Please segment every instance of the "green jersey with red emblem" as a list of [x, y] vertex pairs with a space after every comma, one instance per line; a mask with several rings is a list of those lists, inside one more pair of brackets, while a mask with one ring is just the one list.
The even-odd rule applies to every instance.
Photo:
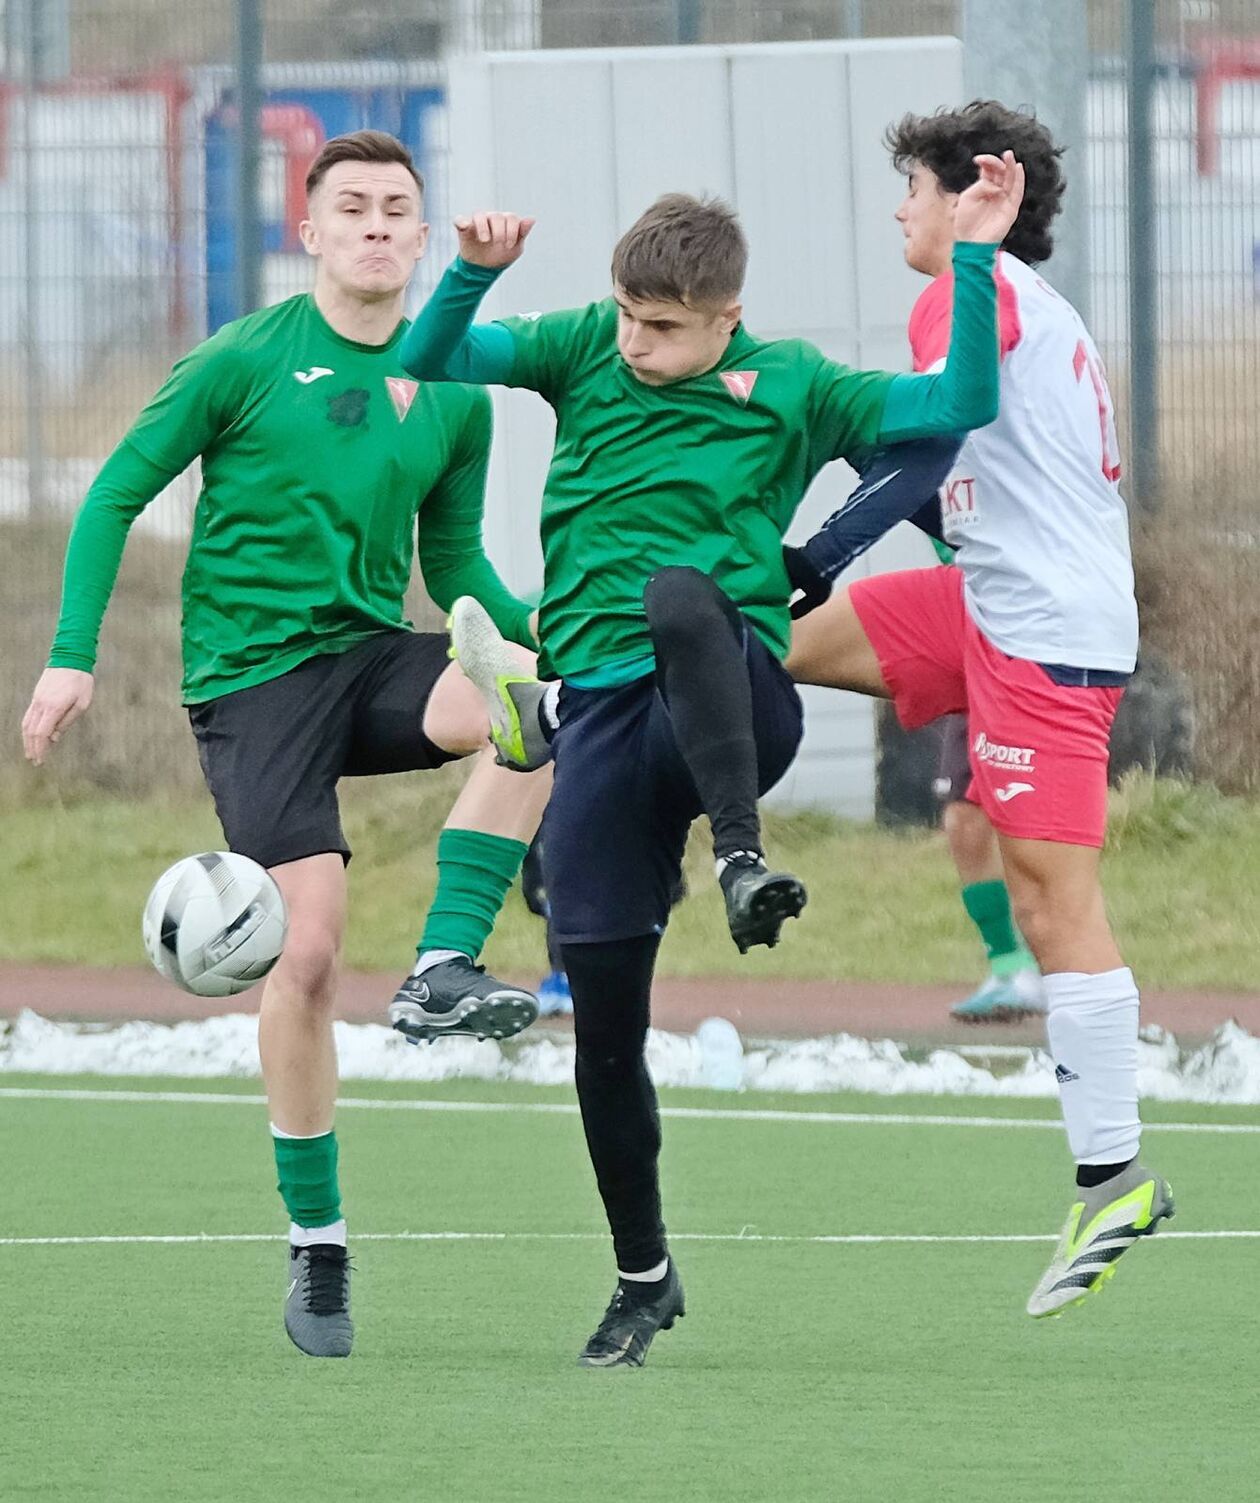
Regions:
[[299, 295], [224, 327], [181, 360], [107, 462], [77, 516], [67, 555], [62, 613], [50, 663], [92, 671], [100, 626], [131, 521], [166, 483], [200, 456], [203, 478], [183, 580], [183, 699], [192, 704], [277, 677], [313, 655], [343, 651], [378, 633], [409, 627], [402, 604], [417, 544], [428, 593], [445, 609], [459, 594], [476, 594], [508, 636], [529, 643], [528, 609], [508, 592], [485, 557], [481, 534], [485, 474], [491, 434], [490, 404], [484, 390], [460, 385], [417, 383], [397, 358], [406, 323], [383, 345], [360, 344], [339, 335], [324, 320], [310, 295]]
[[628, 369], [617, 348], [617, 306], [612, 298], [572, 311], [501, 320], [516, 346], [506, 384], [536, 390], [554, 407], [557, 420], [556, 442], [542, 500], [541, 531], [546, 577], [540, 617], [544, 656], [557, 674], [588, 686], [621, 682], [652, 667], [652, 649], [643, 607], [644, 583], [665, 565], [689, 565], [711, 575], [779, 657], [786, 654], [789, 638], [788, 588], [780, 541], [813, 478], [828, 462], [875, 447], [893, 375], [877, 371], [859, 372], [833, 362], [802, 339], [761, 341], [739, 326], [717, 368], [661, 387], [644, 384]]

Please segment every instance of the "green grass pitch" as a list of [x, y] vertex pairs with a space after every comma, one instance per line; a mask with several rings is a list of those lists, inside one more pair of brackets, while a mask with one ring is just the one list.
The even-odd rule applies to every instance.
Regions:
[[[714, 1500], [1019, 1503], [1113, 1495], [1254, 1500], [1260, 1457], [1254, 1406], [1260, 1372], [1254, 1292], [1260, 1240], [1180, 1234], [1260, 1230], [1260, 1110], [1150, 1107], [1146, 1156], [1172, 1179], [1180, 1207], [1172, 1232], [1135, 1247], [1106, 1291], [1057, 1321], [1032, 1323], [1022, 1305], [1051, 1248], [1039, 1241], [817, 1241], [826, 1236], [1002, 1237], [1053, 1233], [1066, 1207], [1071, 1179], [1061, 1132], [1040, 1126], [817, 1119], [817, 1113], [1046, 1119], [1051, 1103], [666, 1093], [664, 1173], [668, 1216], [688, 1297], [688, 1318], [658, 1339], [642, 1372], [586, 1373], [573, 1360], [611, 1290], [610, 1255], [570, 1092], [468, 1083], [426, 1090], [424, 1098], [452, 1109], [413, 1109], [415, 1087], [353, 1086], [339, 1122], [347, 1209], [355, 1242], [357, 1350], [346, 1363], [306, 1360], [287, 1344], [279, 1321], [286, 1263], [263, 1107], [246, 1102], [67, 1099], [65, 1090], [252, 1094], [253, 1084], [0, 1078], [1, 1256], [4, 1349], [0, 1364], [0, 1498], [27, 1500], [460, 1500]], [[43, 1244], [21, 1239], [205, 1235], [276, 1240]], [[1234, 1132], [1159, 1129], [1188, 1120]]]

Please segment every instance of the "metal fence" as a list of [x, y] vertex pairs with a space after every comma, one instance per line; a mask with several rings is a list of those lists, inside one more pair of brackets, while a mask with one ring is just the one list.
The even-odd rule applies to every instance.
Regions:
[[[450, 250], [444, 76], [449, 57], [478, 49], [778, 41], [948, 32], [964, 37], [969, 90], [1035, 106], [1068, 143], [1069, 202], [1062, 249], [1047, 270], [1085, 308], [1112, 371], [1134, 488], [1149, 630], [1194, 681], [1206, 770], [1230, 785], [1255, 782], [1239, 723], [1254, 737], [1256, 608], [1250, 570], [1260, 526], [1260, 113], [1260, 19], [1253, 0], [752, 0], [294, 0], [0, 0], [0, 627], [0, 719], [10, 767], [17, 723], [52, 634], [67, 520], [98, 466], [177, 354], [239, 311], [252, 285], [240, 258], [239, 117], [258, 120], [243, 160], [257, 159], [257, 294], [265, 302], [305, 287], [308, 267], [295, 238], [303, 166], [322, 137], [370, 123], [403, 135], [427, 171], [436, 243], [414, 291], [421, 299]], [[85, 778], [127, 788], [192, 771], [175, 707], [177, 578], [195, 480], [186, 477], [137, 525], [106, 631], [101, 667], [113, 694], [76, 733], [69, 760]]]

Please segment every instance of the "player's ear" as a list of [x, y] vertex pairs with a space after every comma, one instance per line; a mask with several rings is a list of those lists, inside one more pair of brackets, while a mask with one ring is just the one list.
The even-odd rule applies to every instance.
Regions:
[[720, 316], [720, 322], [723, 332], [727, 334], [732, 333], [742, 319], [742, 304], [736, 300], [725, 307]]
[[314, 225], [308, 217], [299, 223], [298, 231], [303, 247], [308, 255], [315, 256], [319, 254], [318, 237]]
[[421, 222], [420, 229], [415, 258], [417, 262], [423, 257], [427, 249], [430, 232], [430, 225], [426, 222]]

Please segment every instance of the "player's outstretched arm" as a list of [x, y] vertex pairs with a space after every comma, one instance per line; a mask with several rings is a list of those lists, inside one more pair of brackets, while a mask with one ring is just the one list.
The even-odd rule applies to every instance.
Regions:
[[859, 484], [838, 510], [832, 514], [801, 549], [785, 550], [790, 580], [804, 597], [793, 604], [792, 615], [797, 618], [828, 598], [833, 580], [899, 522], [915, 519], [927, 505], [938, 504], [937, 493], [957, 458], [961, 440], [953, 436], [906, 442], [877, 452], [862, 466]]
[[[808, 426], [815, 456], [823, 462], [910, 440], [958, 435], [993, 422], [999, 409], [1000, 347], [995, 261], [1001, 239], [997, 238], [956, 241], [953, 252], [954, 287], [950, 342], [943, 370], [915, 375], [855, 370], [828, 360], [821, 361], [811, 392]], [[1023, 171], [1009, 152], [1004, 159], [977, 158], [982, 178], [959, 197], [969, 199], [960, 222], [965, 233], [998, 238], [1009, 232], [1022, 198]]]
[[898, 376], [889, 391], [880, 428], [881, 444], [938, 434], [963, 432], [992, 423], [998, 414], [1000, 345], [997, 327], [997, 298], [994, 265], [999, 246], [1015, 222], [1024, 192], [1024, 169], [1009, 150], [1001, 157], [977, 156], [978, 180], [960, 195], [954, 223], [956, 238], [953, 255], [954, 291], [950, 344], [945, 368], [938, 373]]
[[132, 521], [171, 480], [171, 473], [154, 465], [125, 439], [106, 463], [89, 490], [77, 516], [67, 546], [61, 611], [47, 670], [39, 680], [21, 725], [25, 756], [39, 766], [63, 731], [89, 708], [93, 694], [93, 677], [99, 633]]
[[455, 219], [461, 249], [404, 337], [400, 358], [405, 368], [420, 380], [502, 385], [511, 373], [515, 359], [515, 342], [509, 329], [498, 323], [477, 325], [474, 321], [482, 299], [504, 269], [520, 257], [534, 220], [501, 213], [483, 213]]

